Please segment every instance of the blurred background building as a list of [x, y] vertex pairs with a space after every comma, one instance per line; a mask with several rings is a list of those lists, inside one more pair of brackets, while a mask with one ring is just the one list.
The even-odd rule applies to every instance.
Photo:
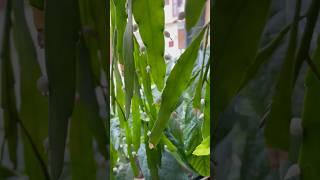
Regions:
[[[173, 58], [177, 57], [184, 51], [187, 46], [191, 41], [193, 37], [192, 34], [197, 28], [194, 29], [189, 32], [186, 32], [185, 25], [185, 19], [181, 20], [178, 19], [180, 13], [185, 11], [184, 10], [186, 0], [165, 0], [165, 30], [169, 32], [171, 34], [171, 38], [165, 38], [165, 45], [166, 53], [170, 54]], [[210, 1], [207, 1], [206, 4], [205, 8], [203, 10], [201, 18], [199, 20], [197, 27], [202, 27], [202, 25], [207, 24], [210, 19]]]

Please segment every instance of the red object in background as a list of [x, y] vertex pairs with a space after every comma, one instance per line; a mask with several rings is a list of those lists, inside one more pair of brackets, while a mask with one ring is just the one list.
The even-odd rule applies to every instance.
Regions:
[[180, 49], [184, 49], [186, 44], [186, 33], [184, 29], [178, 29], [178, 48]]
[[169, 43], [169, 47], [173, 47], [174, 45], [174, 41], [170, 40]]

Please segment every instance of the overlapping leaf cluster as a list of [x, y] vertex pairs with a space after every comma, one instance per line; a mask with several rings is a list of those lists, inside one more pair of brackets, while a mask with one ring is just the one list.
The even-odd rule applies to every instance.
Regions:
[[[193, 34], [193, 40], [177, 60], [164, 60], [164, 34], [165, 26], [164, 1], [160, 0], [153, 1], [149, 0], [114, 0], [110, 1], [111, 15], [112, 60], [111, 75], [111, 95], [112, 115], [111, 126], [115, 128], [113, 134], [111, 131], [111, 146], [113, 146], [111, 153], [113, 174], [110, 178], [116, 178], [122, 168], [121, 164], [129, 161], [134, 177], [142, 177], [154, 179], [161, 179], [165, 178], [162, 174], [164, 159], [168, 153], [184, 168], [190, 173], [205, 176], [210, 176], [209, 144], [210, 138], [210, 82], [209, 78], [210, 72], [210, 52], [207, 48], [209, 39], [209, 24], [202, 27], [200, 31]], [[192, 6], [193, 1], [187, 1], [186, 7], [186, 20], [189, 32], [196, 25], [205, 5], [205, 1], [196, 6]], [[136, 32], [132, 32], [134, 26], [138, 27]], [[169, 70], [169, 64], [174, 66]], [[184, 132], [181, 126], [186, 127]], [[141, 157], [146, 160], [141, 162]], [[167, 170], [169, 174], [173, 170]], [[195, 97], [190, 98], [185, 96]]]

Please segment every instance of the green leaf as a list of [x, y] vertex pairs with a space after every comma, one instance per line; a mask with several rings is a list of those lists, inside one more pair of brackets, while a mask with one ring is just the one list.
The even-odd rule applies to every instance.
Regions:
[[166, 70], [165, 62], [163, 57], [164, 55], [164, 34], [163, 36], [164, 28], [164, 0], [133, 0], [133, 14], [136, 22], [139, 27], [139, 31], [144, 44], [146, 48], [147, 58], [148, 65], [150, 66], [150, 70], [151, 76], [159, 91], [163, 89]]
[[196, 147], [196, 148], [193, 152], [192, 154], [197, 156], [201, 156], [210, 155], [210, 136], [208, 136], [208, 137], [204, 139], [200, 145]]
[[107, 142], [108, 136], [107, 138], [106, 129], [103, 120], [100, 116], [99, 111], [99, 107], [96, 96], [93, 75], [92, 67], [90, 63], [90, 58], [88, 49], [85, 45], [83, 37], [81, 38], [78, 45], [78, 53], [77, 72], [78, 80], [77, 78], [79, 96], [84, 110], [83, 109], [82, 115], [85, 120], [85, 122], [89, 128], [94, 137], [97, 142], [100, 153], [107, 159], [107, 152], [106, 148]]
[[158, 167], [161, 163], [161, 150], [157, 149], [150, 149], [148, 143], [149, 139], [148, 132], [149, 130], [147, 125], [145, 122], [144, 127], [144, 131], [145, 145], [147, 160], [147, 162], [150, 173], [153, 180], [159, 180]]
[[186, 28], [187, 31], [190, 31], [192, 27], [193, 27], [196, 25], [200, 18], [206, 3], [206, 0], [186, 0], [185, 9]]
[[[109, 34], [109, 24], [107, 24], [108, 20], [109, 20], [109, 16], [107, 12], [107, 1], [95, 0], [90, 0], [91, 14], [93, 14], [93, 17], [95, 28], [97, 32], [98, 37], [97, 37], [99, 48], [101, 56], [100, 58], [102, 66], [104, 70], [104, 71], [109, 72], [109, 58], [108, 54], [109, 50], [109, 41], [110, 43]], [[107, 72], [106, 76], [108, 80], [109, 75]]]
[[44, 0], [29, 0], [30, 5], [40, 10], [43, 10], [44, 8]]
[[125, 30], [127, 15], [126, 16], [125, 5], [126, 1], [124, 0], [114, 0], [115, 10], [115, 21], [117, 33], [117, 46], [116, 48], [117, 52], [116, 56], [120, 64], [124, 64], [123, 59], [123, 38]]
[[[49, 84], [49, 133], [50, 159], [52, 159], [50, 162], [51, 173], [53, 179], [58, 179], [60, 176], [63, 168], [65, 145], [67, 132], [68, 122], [73, 110], [75, 98], [75, 75], [76, 47], [76, 43], [78, 39], [78, 35], [80, 20], [78, 12], [78, 4], [76, 0], [71, 0], [67, 1], [61, 0], [46, 0], [45, 11], [45, 46], [46, 67], [48, 76]], [[57, 9], [59, 9], [59, 13], [57, 13]]]
[[[115, 72], [116, 86], [116, 99], [115, 99], [117, 102], [117, 113], [119, 117], [120, 125], [121, 129], [124, 129], [125, 133], [126, 140], [127, 146], [127, 150], [129, 157], [130, 163], [135, 176], [138, 176], [139, 171], [134, 159], [134, 158], [132, 155], [132, 147], [131, 149], [132, 143], [132, 133], [127, 120], [125, 117], [125, 112], [123, 111], [124, 97], [124, 93], [122, 89], [122, 82], [120, 73], [117, 67], [114, 67]], [[114, 66], [116, 64], [115, 62]]]
[[[138, 152], [140, 146], [141, 128], [140, 110], [139, 107], [139, 98], [137, 93], [139, 93], [140, 92], [135, 92], [135, 95], [133, 96], [132, 103], [132, 142], [134, 147], [134, 151], [137, 152]], [[137, 85], [137, 80], [135, 77], [136, 81], [136, 87]]]
[[290, 122], [292, 115], [292, 110], [291, 112], [292, 104], [292, 96], [294, 84], [294, 68], [295, 64], [294, 60], [297, 47], [298, 24], [298, 20], [300, 11], [300, 1], [297, 1], [294, 23], [290, 33], [290, 39], [288, 43], [287, 52], [284, 61], [282, 65], [281, 70], [279, 77], [277, 81], [275, 92], [273, 96], [271, 108], [269, 116], [266, 122], [264, 133], [265, 137], [265, 142], [267, 146], [273, 148], [288, 151], [290, 144], [290, 135], [289, 130]]
[[264, 0], [260, 1], [252, 0], [243, 0], [239, 1], [227, 0], [217, 1], [214, 6], [213, 15], [215, 18], [215, 34], [214, 32], [215, 45], [213, 48], [213, 52], [215, 56], [213, 63], [214, 70], [213, 71], [213, 81], [215, 84], [213, 87], [213, 92], [215, 92], [215, 98], [213, 100], [213, 117], [214, 121], [213, 126], [217, 127], [218, 120], [220, 115], [228, 105], [238, 90], [249, 66], [254, 60], [255, 56], [266, 21], [268, 16], [271, 3], [271, 0]]
[[209, 31], [207, 31], [204, 44], [203, 43], [204, 47], [203, 56], [201, 69], [200, 71], [200, 75], [196, 89], [195, 95], [194, 96], [193, 105], [195, 109], [200, 110], [201, 108], [201, 100], [202, 94], [203, 80], [206, 79], [204, 72], [204, 68], [207, 46], [208, 39], [209, 35]]
[[[111, 142], [110, 147], [110, 167], [109, 171], [112, 170], [113, 170], [113, 169], [116, 165], [118, 158], [118, 154], [114, 147], [114, 146]], [[114, 174], [112, 173], [110, 173], [110, 179], [113, 180], [114, 180]]]
[[[320, 104], [320, 96], [319, 92], [320, 88], [320, 82], [310, 68], [307, 72], [305, 82], [306, 88], [304, 102], [303, 113], [302, 117], [303, 137], [302, 141], [303, 141], [300, 152], [299, 166], [300, 166], [303, 173], [301, 178], [306, 179], [315, 179], [320, 177], [319, 170], [320, 169], [319, 164], [319, 160], [320, 160], [319, 156], [314, 156], [319, 152], [320, 148], [320, 144], [318, 139], [319, 135], [319, 112], [317, 108]], [[318, 68], [320, 65], [320, 40], [319, 35], [316, 49], [313, 58], [315, 64]]]
[[[92, 0], [80, 0], [79, 3], [79, 10], [81, 19], [82, 29], [84, 33], [86, 43], [91, 55], [91, 60], [92, 66], [94, 70], [95, 78], [99, 82], [100, 79], [101, 67], [107, 72], [108, 70], [109, 57], [108, 57], [107, 53], [109, 49], [109, 43], [105, 43], [110, 41], [107, 36], [109, 28], [106, 28], [107, 24], [106, 1]], [[108, 79], [109, 74], [106, 72], [106, 79]]]
[[1, 97], [0, 105], [3, 111], [4, 129], [4, 141], [6, 140], [8, 144], [9, 156], [14, 168], [18, 167], [17, 166], [17, 151], [18, 131], [17, 127], [18, 115], [16, 104], [15, 91], [14, 85], [15, 85], [13, 70], [11, 59], [10, 42], [11, 18], [11, 14], [12, 10], [10, 1], [8, 1], [6, 7], [5, 19], [3, 28], [4, 36], [2, 47], [0, 54], [0, 61], [1, 85], [0, 83], [1, 90], [0, 99]]
[[139, 75], [138, 78], [140, 77], [140, 80], [143, 87], [144, 93], [146, 97], [149, 107], [151, 115], [151, 127], [154, 123], [156, 118], [156, 110], [154, 104], [153, 96], [151, 86], [151, 82], [150, 75], [147, 71], [146, 69], [147, 67], [147, 57], [145, 53], [140, 53], [139, 50], [139, 46], [136, 39], [134, 37], [134, 57], [136, 64], [137, 73]]
[[168, 127], [167, 129], [172, 135], [179, 143], [183, 144], [183, 132], [181, 126], [182, 122], [181, 124], [182, 119], [180, 118], [179, 117], [180, 113], [177, 110], [173, 112], [168, 123]]
[[319, 14], [320, 6], [320, 2], [316, 0], [313, 0], [310, 4], [308, 9], [307, 12], [307, 19], [303, 34], [301, 40], [297, 54], [295, 60], [296, 62], [294, 74], [294, 80], [296, 81], [298, 77], [301, 68], [305, 59], [309, 57], [309, 52], [312, 40], [313, 40], [313, 34], [315, 27], [316, 27]]
[[150, 136], [150, 146], [154, 146], [158, 144], [158, 143], [161, 138], [163, 131], [166, 127], [171, 114], [175, 109], [183, 92], [187, 87], [192, 71], [195, 61], [198, 55], [199, 47], [205, 31], [208, 27], [204, 27], [200, 34], [195, 38], [191, 44], [181, 56], [171, 72], [167, 80], [166, 85], [162, 94], [161, 98], [162, 100], [157, 120], [154, 125]]
[[[46, 98], [42, 96], [36, 85], [38, 79], [41, 75], [41, 71], [37, 59], [36, 51], [25, 16], [24, 5], [24, 0], [13, 0], [13, 28], [15, 44], [18, 54], [20, 69], [20, 79], [21, 83], [20, 87], [21, 97], [21, 105], [19, 115], [26, 129], [29, 133], [30, 137], [27, 137], [25, 133], [23, 133], [24, 152], [24, 160], [27, 173], [30, 179], [40, 180], [44, 179], [48, 179], [47, 168], [46, 170], [45, 164], [47, 160], [43, 144], [48, 135], [48, 103]], [[31, 138], [34, 144], [34, 146], [30, 143], [30, 138]], [[39, 153], [38, 156], [34, 149], [35, 147]], [[41, 162], [39, 158], [42, 158]]]
[[124, 74], [125, 94], [125, 102], [126, 116], [127, 120], [129, 118], [131, 102], [133, 95], [134, 87], [135, 67], [133, 53], [133, 39], [132, 18], [132, 10], [131, 5], [129, 6], [128, 4], [128, 20], [125, 31], [123, 39], [123, 50], [124, 70]]
[[94, 158], [93, 147], [93, 143], [92, 132], [88, 125], [88, 120], [86, 116], [87, 110], [80, 97], [80, 101], [75, 106], [75, 108], [71, 122], [70, 129], [70, 153], [71, 167], [72, 179], [77, 180], [81, 180], [96, 179], [96, 166]]
[[245, 77], [242, 82], [238, 91], [239, 91], [248, 84], [249, 81], [254, 78], [261, 66], [263, 64], [270, 60], [272, 55], [276, 49], [280, 46], [285, 36], [289, 31], [292, 26], [292, 24], [290, 24], [283, 28], [275, 38], [267, 45], [260, 50], [258, 52], [253, 63], [250, 66], [246, 73]]
[[177, 149], [173, 143], [172, 143], [164, 134], [162, 138], [163, 144], [165, 144], [168, 150], [172, 152], [176, 152], [177, 150]]
[[16, 173], [13, 171], [2, 165], [0, 165], [0, 178], [5, 178], [3, 179], [10, 178], [16, 176]]
[[195, 156], [193, 155], [188, 158], [188, 161], [190, 164], [200, 175], [205, 176], [210, 176], [210, 156]]
[[99, 50], [98, 39], [100, 39], [97, 34], [97, 30], [95, 26], [95, 19], [92, 14], [93, 12], [98, 10], [92, 10], [93, 8], [91, 7], [93, 1], [87, 0], [82, 0], [80, 1], [79, 2], [79, 10], [82, 28], [83, 35], [85, 39], [86, 45], [90, 52], [91, 65], [93, 69], [95, 80], [99, 82], [101, 74], [101, 66], [99, 54]]
[[192, 105], [190, 104], [191, 105], [187, 105], [186, 110], [187, 113], [185, 115], [186, 125], [183, 132], [184, 140], [184, 150], [186, 155], [191, 155], [194, 150], [201, 142], [202, 140], [201, 127], [201, 123], [196, 116], [192, 109]]

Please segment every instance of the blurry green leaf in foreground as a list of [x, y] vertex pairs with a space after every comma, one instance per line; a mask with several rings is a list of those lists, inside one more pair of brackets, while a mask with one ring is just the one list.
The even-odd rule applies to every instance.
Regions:
[[186, 30], [189, 31], [197, 23], [201, 16], [206, 3], [206, 0], [186, 0], [185, 11], [186, 18], [185, 16], [186, 22]]
[[216, 1], [213, 12], [215, 24], [214, 32], [215, 45], [213, 48], [213, 52], [215, 57], [213, 63], [214, 70], [213, 71], [213, 80], [214, 84], [213, 88], [213, 92], [215, 92], [215, 97], [213, 100], [213, 116], [214, 122], [212, 125], [216, 127], [220, 116], [237, 92], [245, 75], [249, 65], [253, 63], [259, 44], [262, 33], [268, 16], [271, 3], [271, 0], [259, 0], [261, 1], [251, 0], [236, 1], [230, 0], [224, 0], [220, 1]]
[[2, 165], [0, 165], [0, 178], [3, 179], [1, 178], [5, 179], [16, 176], [16, 173], [6, 167]]
[[85, 105], [84, 107], [81, 101], [75, 105], [74, 115], [71, 121], [70, 134], [70, 145], [71, 167], [71, 173], [73, 179], [81, 180], [96, 179], [96, 167], [94, 159], [93, 148], [93, 137], [91, 132], [88, 126], [84, 114], [86, 111]]
[[12, 64], [11, 51], [10, 45], [11, 25], [12, 24], [10, 15], [12, 11], [11, 10], [11, 2], [7, 2], [6, 9], [5, 19], [4, 24], [4, 36], [0, 57], [0, 75], [1, 79], [0, 90], [1, 94], [0, 95], [0, 107], [3, 111], [3, 115], [2, 117], [4, 121], [4, 137], [3, 141], [7, 141], [9, 154], [9, 158], [13, 164], [14, 170], [17, 166], [17, 155], [18, 127], [17, 129], [18, 114], [16, 105], [15, 88], [15, 83]]
[[93, 136], [97, 141], [100, 152], [106, 157], [106, 141], [105, 129], [102, 120], [99, 116], [98, 106], [94, 89], [94, 83], [93, 79], [94, 75], [92, 70], [92, 66], [90, 62], [90, 54], [89, 49], [85, 46], [85, 42], [83, 37], [81, 35], [77, 48], [77, 90], [79, 94], [76, 100], [75, 108], [73, 114], [71, 122], [70, 133], [70, 148], [71, 164], [72, 174], [74, 179], [84, 180], [89, 179], [96, 179], [96, 165], [94, 160], [93, 143]]
[[[58, 179], [62, 172], [64, 164], [64, 158], [65, 146], [68, 128], [68, 121], [71, 116], [73, 110], [75, 98], [76, 66], [76, 43], [78, 39], [78, 36], [80, 21], [78, 10], [78, 4], [76, 0], [46, 0], [45, 7], [45, 30], [44, 34], [45, 40], [45, 49], [46, 67], [49, 83], [49, 142], [50, 150], [49, 158], [51, 159], [50, 164], [50, 171], [53, 179]], [[57, 14], [57, 8], [59, 11]]]
[[[43, 144], [48, 135], [48, 105], [47, 98], [41, 95], [41, 93], [37, 87], [37, 81], [41, 76], [41, 72], [40, 67], [37, 61], [37, 56], [35, 46], [25, 17], [24, 4], [24, 0], [13, 0], [13, 14], [14, 12], [13, 28], [15, 44], [18, 54], [20, 69], [20, 77], [21, 83], [20, 88], [21, 94], [21, 104], [19, 116], [24, 124], [26, 129], [29, 133], [32, 140], [40, 155], [40, 158], [46, 163], [47, 158]], [[36, 155], [28, 137], [23, 132], [24, 152], [24, 160], [27, 173], [30, 179], [41, 180], [46, 179], [47, 173], [46, 175], [44, 164], [40, 164], [39, 157]]]

